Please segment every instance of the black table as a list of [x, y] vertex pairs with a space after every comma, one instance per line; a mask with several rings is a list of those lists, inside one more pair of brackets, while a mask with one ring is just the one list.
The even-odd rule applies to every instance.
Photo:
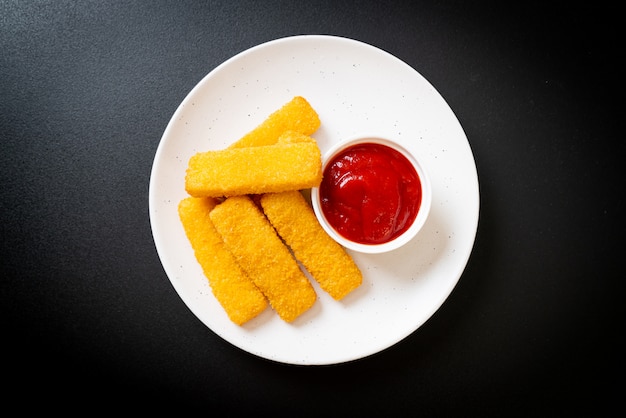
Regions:
[[[617, 10], [607, 6], [450, 2], [194, 2], [22, 2], [0, 1], [0, 203], [2, 251], [0, 266], [5, 399], [26, 407], [36, 403], [51, 409], [75, 408], [79, 399], [90, 408], [198, 407], [206, 413], [230, 411], [245, 413], [354, 416], [409, 413], [426, 416], [562, 416], [576, 411], [599, 417], [620, 404], [618, 386], [624, 375], [624, 270], [618, 263], [624, 229], [623, 135], [620, 131], [618, 61], [625, 55], [618, 37]], [[361, 40], [394, 54], [425, 76], [449, 103], [464, 128], [475, 157], [480, 184], [481, 211], [476, 242], [464, 274], [448, 300], [422, 327], [398, 344], [370, 357], [345, 364], [320, 367], [297, 367], [264, 360], [231, 346], [202, 324], [186, 307], [166, 277], [154, 247], [148, 213], [148, 187], [153, 159], [163, 131], [179, 103], [200, 79], [223, 61], [253, 45], [296, 34], [330, 34]]]

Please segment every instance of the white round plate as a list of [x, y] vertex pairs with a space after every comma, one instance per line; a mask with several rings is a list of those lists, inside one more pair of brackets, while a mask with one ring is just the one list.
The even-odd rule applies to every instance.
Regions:
[[[154, 159], [149, 187], [149, 211], [154, 240], [165, 271], [181, 299], [206, 326], [231, 344], [260, 357], [289, 364], [310, 365], [334, 364], [363, 358], [390, 347], [416, 330], [441, 306], [459, 280], [472, 250], [478, 225], [479, 191], [476, 167], [468, 141], [454, 113], [432, 85], [410, 66], [386, 52], [362, 42], [333, 36], [305, 35], [274, 40], [249, 49], [222, 63], [197, 84], [176, 110], [163, 135]], [[186, 237], [177, 213], [177, 205], [185, 196], [184, 180], [188, 159], [197, 152], [224, 148], [258, 125], [269, 115], [297, 95], [305, 97], [320, 116], [321, 128], [312, 135], [317, 140], [322, 154], [337, 141], [363, 133], [374, 132], [396, 140], [421, 160], [430, 176], [433, 190], [431, 211], [428, 220], [416, 238], [400, 249], [384, 254], [350, 253], [364, 274], [363, 284], [340, 302], [334, 300], [313, 282], [319, 298], [312, 308], [290, 324], [283, 321], [270, 308], [242, 327], [232, 323], [214, 297]]]

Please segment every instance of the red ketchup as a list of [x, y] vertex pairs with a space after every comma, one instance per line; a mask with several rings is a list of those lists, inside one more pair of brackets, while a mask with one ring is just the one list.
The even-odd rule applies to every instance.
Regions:
[[364, 143], [350, 146], [336, 155], [326, 166], [319, 192], [322, 210], [329, 223], [342, 236], [352, 241], [364, 244], [381, 244], [392, 240], [408, 229], [416, 218], [421, 202], [422, 192], [420, 179], [414, 167], [404, 155], [389, 146], [376, 143]]

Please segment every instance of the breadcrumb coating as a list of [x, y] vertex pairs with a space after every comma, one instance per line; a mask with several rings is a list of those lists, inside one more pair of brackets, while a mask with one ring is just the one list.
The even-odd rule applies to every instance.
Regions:
[[192, 197], [224, 197], [248, 194], [258, 194], [318, 187], [322, 178], [321, 153], [314, 139], [294, 132], [290, 132], [277, 144], [242, 148], [233, 148], [198, 153], [190, 158], [186, 174], [185, 183], [186, 190]]
[[225, 245], [243, 269], [267, 298], [271, 306], [284, 321], [291, 322], [307, 310], [315, 303], [317, 296], [311, 284], [296, 262], [289, 250], [281, 240], [267, 219], [249, 196], [236, 196], [228, 198], [214, 208], [210, 213], [210, 217]]
[[294, 191], [274, 194], [264, 194], [259, 201], [265, 214], [278, 233], [293, 252], [297, 260], [301, 262], [324, 291], [328, 292], [335, 300], [340, 300], [362, 283], [362, 273], [344, 248], [331, 238], [323, 229], [319, 223], [312, 209], [299, 191]]
[[178, 208], [179, 216], [192, 247], [196, 258], [209, 282], [212, 292], [225, 311], [232, 322], [241, 325], [255, 317], [265, 310], [268, 304], [263, 294], [239, 266], [232, 255], [225, 247], [209, 216], [210, 211], [217, 205], [217, 200], [210, 198], [199, 198], [189, 197], [181, 201]]
[[240, 139], [229, 146], [229, 148], [234, 148], [249, 147], [275, 144], [279, 136], [287, 131], [294, 131], [306, 135], [310, 135], [318, 129], [320, 125], [320, 120], [318, 115], [306, 99], [300, 96], [296, 96], [291, 100], [270, 115], [259, 125]]

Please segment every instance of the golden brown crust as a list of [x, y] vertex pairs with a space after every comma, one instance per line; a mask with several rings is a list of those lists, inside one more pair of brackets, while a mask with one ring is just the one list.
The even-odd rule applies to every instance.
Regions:
[[315, 140], [296, 140], [292, 142], [283, 142], [272, 145], [242, 148], [236, 148], [198, 153], [190, 158], [185, 180], [186, 191], [193, 197], [219, 197], [295, 190], [319, 186], [322, 177], [321, 154]]
[[323, 230], [313, 211], [299, 191], [274, 194], [266, 194], [261, 197], [260, 203], [268, 219], [285, 242], [292, 250], [295, 256], [306, 268], [323, 290], [330, 294], [335, 300], [340, 300], [362, 283], [362, 273], [347, 252]]
[[275, 144], [279, 136], [287, 131], [294, 131], [306, 135], [310, 135], [318, 129], [320, 125], [320, 121], [318, 115], [306, 99], [300, 96], [296, 96], [291, 100], [270, 115], [259, 125], [240, 139], [229, 146], [231, 148], [251, 147]]
[[231, 254], [225, 247], [209, 216], [210, 211], [217, 205], [217, 200], [210, 198], [198, 198], [188, 197], [179, 203], [179, 215], [187, 236], [193, 248], [195, 256], [208, 280], [214, 295], [234, 323], [241, 325], [255, 317], [265, 310], [268, 304], [266, 299], [262, 293], [239, 266]]
[[311, 307], [318, 298], [312, 286], [289, 251], [258, 207], [248, 196], [235, 196], [227, 199], [212, 210], [210, 216], [225, 245], [234, 256], [238, 263], [264, 294], [273, 308], [284, 321], [291, 322]]

